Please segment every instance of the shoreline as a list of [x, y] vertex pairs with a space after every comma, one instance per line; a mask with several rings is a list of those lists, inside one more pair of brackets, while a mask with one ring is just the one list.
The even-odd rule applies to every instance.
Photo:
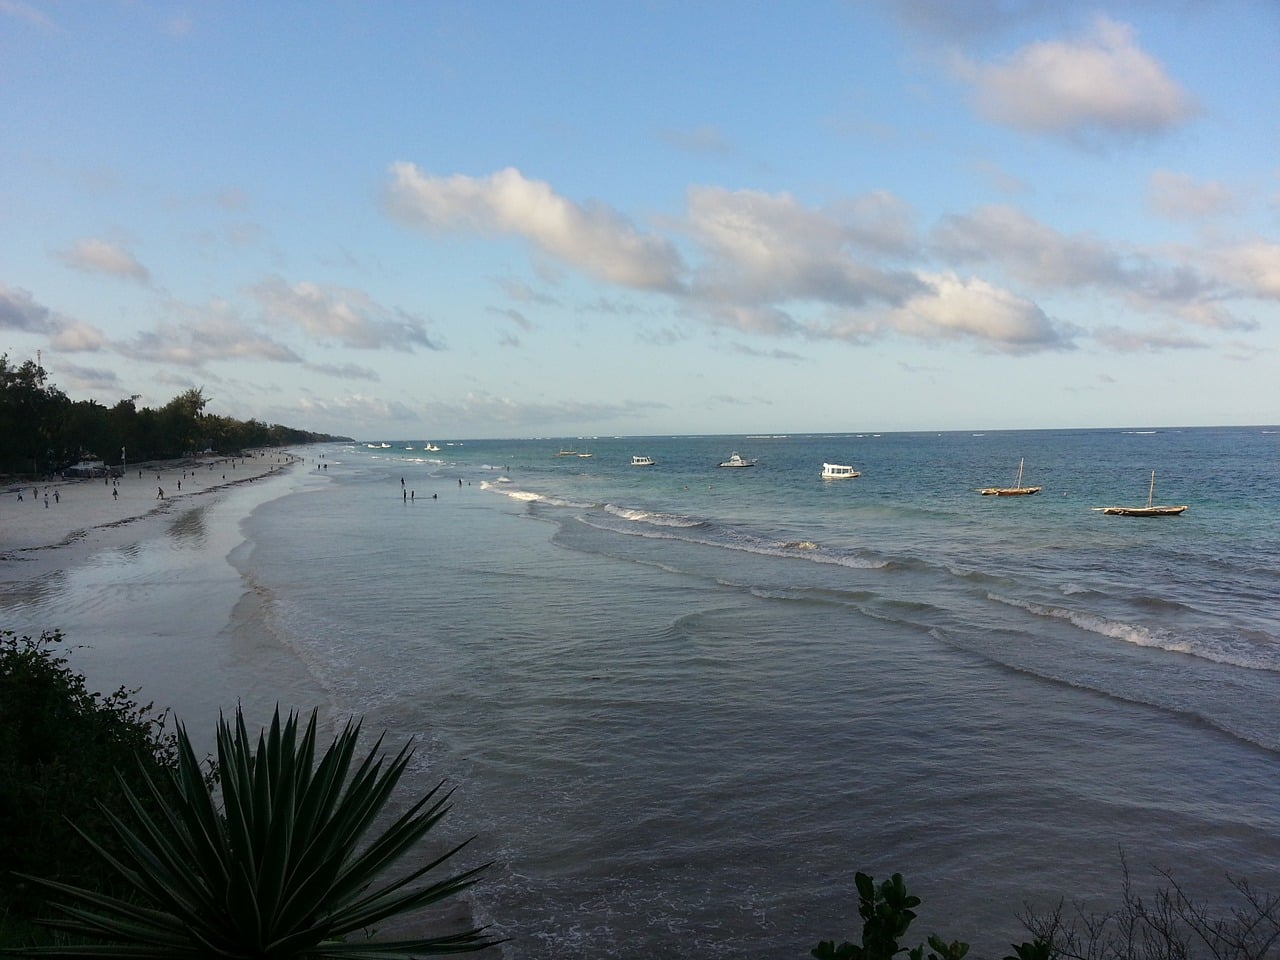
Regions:
[[62, 651], [74, 669], [86, 676], [90, 689], [104, 692], [124, 687], [140, 705], [153, 704], [150, 713], [168, 712], [167, 726], [181, 721], [198, 749], [211, 748], [217, 717], [243, 705], [247, 720], [257, 723], [278, 701], [330, 713], [331, 700], [294, 650], [280, 641], [261, 617], [261, 599], [232, 556], [248, 544], [244, 523], [257, 507], [294, 489], [295, 484], [272, 482], [305, 476], [296, 467], [305, 460], [301, 452], [281, 448], [253, 452], [242, 458], [193, 458], [131, 465], [129, 476], [116, 480], [80, 479], [0, 486], [0, 615], [4, 628], [35, 637], [46, 631], [60, 631], [65, 638]]
[[130, 467], [127, 475], [118, 479], [84, 478], [48, 480], [43, 482], [6, 480], [0, 488], [0, 572], [11, 562], [34, 559], [32, 553], [60, 550], [90, 539], [93, 535], [132, 524], [151, 516], [163, 514], [194, 498], [255, 481], [295, 466], [303, 458], [290, 450], [256, 451], [242, 457], [193, 457], [141, 463]]

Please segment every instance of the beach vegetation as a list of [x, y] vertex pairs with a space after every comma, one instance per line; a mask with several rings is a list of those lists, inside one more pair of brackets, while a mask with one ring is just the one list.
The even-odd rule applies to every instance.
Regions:
[[495, 942], [479, 928], [399, 940], [372, 939], [368, 933], [384, 920], [439, 903], [473, 885], [487, 864], [431, 880], [469, 841], [439, 850], [391, 880], [383, 875], [412, 852], [449, 809], [449, 792], [440, 784], [370, 837], [413, 753], [409, 744], [388, 760], [380, 737], [363, 759], [356, 759], [360, 723], [350, 720], [323, 752], [318, 750], [315, 711], [303, 727], [296, 712], [282, 719], [278, 708], [268, 727], [252, 738], [238, 709], [233, 720], [221, 719], [216, 730], [218, 786], [212, 790], [182, 726], [176, 734], [177, 762], [172, 770], [144, 773], [142, 790], [125, 785], [123, 810], [108, 813], [110, 842], [88, 841], [130, 890], [126, 896], [106, 894], [57, 879], [26, 878], [49, 894], [52, 913], [40, 921], [72, 940], [25, 949], [24, 955], [92, 957], [146, 956], [155, 960], [217, 956], [271, 958], [317, 957], [379, 960], [479, 950]]
[[1191, 894], [1168, 870], [1158, 870], [1159, 884], [1145, 896], [1138, 891], [1122, 853], [1121, 862], [1121, 888], [1118, 905], [1103, 911], [1089, 910], [1077, 903], [1070, 911], [1061, 904], [1047, 913], [1026, 912], [1020, 919], [1038, 942], [1049, 943], [1054, 960], [1264, 960], [1273, 960], [1280, 952], [1280, 896], [1258, 889], [1244, 879], [1227, 875], [1213, 902]]
[[345, 439], [251, 419], [246, 421], [204, 412], [209, 400], [202, 387], [188, 389], [158, 408], [136, 406], [140, 395], [131, 395], [108, 407], [92, 399], [75, 402], [49, 380], [48, 373], [38, 361], [29, 360], [17, 365], [0, 354], [0, 435], [6, 438], [0, 449], [0, 474], [47, 476], [83, 459], [99, 459], [109, 465], [122, 467], [129, 462], [176, 458], [205, 451], [231, 456], [248, 449]]
[[121, 890], [111, 870], [97, 860], [90, 845], [72, 823], [88, 833], [102, 833], [109, 823], [105, 810], [121, 807], [127, 785], [142, 786], [144, 776], [159, 779], [176, 765], [175, 741], [165, 730], [165, 715], [132, 699], [136, 692], [122, 688], [107, 694], [90, 691], [83, 675], [72, 669], [62, 651], [63, 636], [54, 630], [35, 638], [0, 629], [0, 866], [0, 922], [7, 926], [34, 915], [40, 898], [15, 873], [42, 871], [94, 890]]
[[[1193, 897], [1168, 871], [1156, 871], [1160, 883], [1145, 897], [1139, 893], [1121, 854], [1122, 885], [1118, 905], [1101, 913], [1078, 904], [1070, 911], [1061, 903], [1049, 912], [1025, 911], [1017, 916], [1032, 939], [1012, 946], [1004, 960], [1274, 960], [1280, 948], [1280, 896], [1260, 891], [1245, 880], [1227, 877], [1222, 897], [1215, 904]], [[878, 884], [865, 873], [855, 875], [862, 927], [860, 940], [836, 944], [834, 940], [821, 941], [809, 954], [817, 960], [890, 960], [901, 955], [907, 960], [963, 960], [969, 952], [968, 944], [930, 934], [925, 943], [910, 948], [903, 944], [921, 899], [909, 893], [900, 873]]]
[[[936, 935], [928, 936], [926, 943], [909, 948], [901, 944], [916, 916], [915, 908], [921, 903], [920, 898], [908, 892], [902, 875], [896, 873], [878, 885], [869, 874], [858, 872], [854, 877], [859, 899], [858, 911], [862, 921], [861, 939], [856, 942], [845, 941], [837, 945], [834, 940], [822, 941], [811, 950], [811, 956], [819, 960], [890, 960], [904, 953], [908, 960], [963, 960], [969, 950], [969, 944], [958, 941], [947, 941]], [[1014, 954], [1004, 960], [1051, 960], [1051, 942], [1045, 939], [1037, 938], [1033, 941], [1013, 946]]]

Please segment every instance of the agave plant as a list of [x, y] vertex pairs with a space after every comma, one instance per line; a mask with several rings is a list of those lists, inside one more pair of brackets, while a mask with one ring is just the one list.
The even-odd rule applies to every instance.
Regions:
[[379, 941], [361, 933], [383, 920], [450, 897], [474, 883], [486, 865], [431, 882], [421, 879], [466, 846], [466, 841], [395, 880], [379, 879], [385, 870], [411, 850], [448, 810], [449, 793], [439, 784], [376, 837], [365, 839], [411, 757], [408, 744], [388, 763], [381, 751], [382, 737], [351, 773], [360, 727], [351, 720], [317, 760], [315, 711], [301, 734], [296, 712], [282, 723], [279, 711], [253, 744], [238, 708], [233, 726], [223, 717], [218, 723], [217, 748], [221, 809], [202, 772], [184, 728], [177, 729], [179, 760], [170, 792], [148, 777], [149, 805], [126, 787], [129, 819], [107, 812], [120, 849], [113, 853], [90, 837], [85, 837], [124, 879], [134, 895], [125, 900], [51, 880], [26, 878], [55, 893], [57, 916], [43, 922], [87, 942], [30, 948], [24, 954], [169, 960], [197, 958], [351, 958], [355, 960], [402, 960], [406, 957], [475, 951], [495, 943], [479, 928], [427, 938]]

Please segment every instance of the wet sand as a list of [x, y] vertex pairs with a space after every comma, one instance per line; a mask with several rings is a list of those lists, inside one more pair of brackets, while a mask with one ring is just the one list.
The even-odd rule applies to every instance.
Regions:
[[287, 474], [302, 470], [301, 456], [270, 449], [242, 458], [208, 458], [138, 464], [119, 480], [82, 479], [36, 484], [11, 482], [0, 485], [0, 627], [36, 637], [45, 630], [63, 631], [63, 652], [94, 690], [130, 689], [138, 703], [152, 703], [186, 725], [197, 748], [210, 747], [217, 718], [243, 704], [249, 723], [266, 722], [273, 707], [328, 710], [328, 699], [297, 656], [280, 644], [267, 626], [260, 597], [235, 567], [231, 557], [246, 544], [239, 525], [258, 504], [287, 492]]
[[[11, 577], [10, 563], [52, 560], [57, 566], [76, 562], [83, 550], [111, 540], [111, 531], [152, 517], [164, 515], [196, 498], [243, 483], [252, 483], [295, 464], [300, 459], [294, 454], [272, 450], [235, 458], [209, 457], [145, 463], [130, 466], [124, 476], [115, 481], [101, 478], [24, 482], [12, 479], [0, 480], [0, 582]], [[117, 541], [137, 534], [131, 531]]]

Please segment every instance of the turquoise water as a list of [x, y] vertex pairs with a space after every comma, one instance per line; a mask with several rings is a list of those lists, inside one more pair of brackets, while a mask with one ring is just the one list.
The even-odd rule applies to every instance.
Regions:
[[[265, 625], [308, 663], [336, 707], [421, 744], [414, 786], [446, 777], [458, 788], [449, 831], [477, 835], [474, 857], [496, 862], [474, 897], [476, 913], [510, 941], [507, 957], [799, 957], [820, 938], [852, 936], [857, 926], [852, 873], [902, 871], [924, 899], [920, 924], [995, 956], [1022, 933], [1015, 917], [1027, 901], [1047, 909], [1063, 898], [1099, 905], [1116, 902], [1122, 848], [1140, 883], [1165, 866], [1202, 897], [1216, 897], [1228, 871], [1280, 889], [1280, 431], [1247, 429], [480, 441], [332, 446], [315, 452], [296, 491], [255, 511], [237, 564], [263, 605]], [[1150, 520], [1104, 516], [1092, 507], [1145, 503], [1152, 469], [1157, 502], [1190, 504], [1183, 517]], [[1012, 483], [1021, 459], [1033, 498], [980, 497], [977, 487]], [[863, 475], [843, 482], [818, 479], [823, 461], [853, 464]], [[734, 450], [759, 462], [748, 470], [716, 468]], [[653, 456], [655, 467], [631, 468], [631, 455]], [[566, 446], [592, 457], [555, 457]]]

